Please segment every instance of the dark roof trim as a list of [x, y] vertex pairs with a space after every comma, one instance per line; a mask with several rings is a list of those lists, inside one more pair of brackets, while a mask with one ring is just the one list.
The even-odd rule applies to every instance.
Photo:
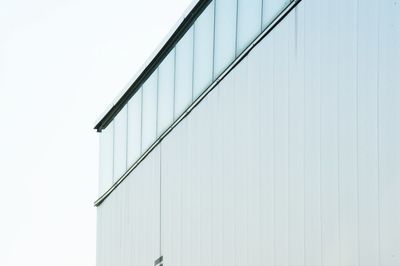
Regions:
[[281, 12], [245, 50], [222, 72], [218, 78], [214, 80], [212, 84], [176, 119], [173, 124], [168, 127], [164, 133], [160, 136], [155, 141], [139, 158], [132, 166], [128, 168], [124, 174], [120, 178], [115, 181], [115, 183], [94, 202], [94, 206], [98, 207], [131, 173], [158, 145], [185, 117], [207, 96], [209, 92], [213, 90], [244, 58], [276, 27], [302, 0], [292, 0], [285, 9], [281, 11]]
[[99, 133], [110, 124], [110, 123], [131, 98], [140, 88], [142, 85], [160, 64], [179, 41], [190, 28], [205, 9], [213, 0], [199, 0], [198, 2], [192, 9], [177, 28], [159, 51], [145, 68], [129, 87], [128, 89], [109, 110], [98, 123], [94, 127]]

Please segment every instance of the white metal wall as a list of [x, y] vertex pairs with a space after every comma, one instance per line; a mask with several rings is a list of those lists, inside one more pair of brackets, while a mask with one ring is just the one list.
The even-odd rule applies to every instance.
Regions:
[[162, 142], [98, 208], [98, 265], [154, 265], [154, 261], [160, 254], [158, 220], [161, 180], [161, 250], [165, 266], [208, 265], [293, 265], [400, 266], [400, 2], [396, 0], [334, 1], [322, 0], [303, 0], [290, 15], [259, 44]]
[[97, 266], [130, 266], [134, 265], [153, 266], [155, 261], [160, 255], [160, 155], [159, 148], [156, 148], [131, 174], [97, 209]]

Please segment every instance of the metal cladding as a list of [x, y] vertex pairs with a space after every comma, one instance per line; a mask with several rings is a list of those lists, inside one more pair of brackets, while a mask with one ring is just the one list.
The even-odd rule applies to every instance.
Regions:
[[149, 150], [147, 154], [97, 207], [98, 217], [97, 266], [120, 265], [300, 265], [400, 266], [400, 74], [400, 5], [395, 1], [303, 0], [242, 58], [200, 102]]

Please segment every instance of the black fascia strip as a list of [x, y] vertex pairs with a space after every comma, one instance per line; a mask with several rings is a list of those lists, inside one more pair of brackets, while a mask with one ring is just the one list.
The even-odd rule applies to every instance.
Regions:
[[94, 128], [99, 132], [106, 128], [115, 117], [127, 103], [132, 97], [140, 88], [141, 86], [150, 76], [157, 68], [160, 64], [173, 49], [183, 36], [187, 32], [197, 19], [212, 1], [213, 0], [200, 0], [185, 18], [165, 44], [156, 55], [148, 65], [133, 83], [129, 88], [116, 103], [110, 109], [96, 125]]
[[208, 88], [175, 120], [173, 124], [168, 127], [155, 141], [123, 175], [105, 192], [94, 202], [94, 206], [98, 207], [124, 180], [148, 155], [183, 119], [208, 95], [209, 91], [210, 92], [228, 75], [250, 52], [260, 42], [297, 6], [302, 0], [292, 0], [287, 7], [282, 10], [277, 16], [263, 31], [236, 59], [232, 62]]

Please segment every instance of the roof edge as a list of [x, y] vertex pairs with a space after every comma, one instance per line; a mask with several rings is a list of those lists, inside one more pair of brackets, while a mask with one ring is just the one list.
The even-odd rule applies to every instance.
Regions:
[[110, 123], [131, 98], [139, 89], [141, 86], [159, 65], [189, 29], [204, 10], [213, 0], [194, 0], [187, 8], [183, 15], [178, 20], [175, 25], [161, 42], [156, 49], [146, 61], [144, 64], [134, 76], [123, 90], [95, 123], [94, 129], [100, 132], [110, 124]]
[[105, 192], [100, 195], [98, 199], [94, 202], [94, 206], [96, 207], [100, 206], [105, 199], [127, 178], [130, 174], [153, 150], [156, 146], [160, 144], [165, 137], [184, 119], [188, 116], [195, 107], [215, 88], [248, 54], [278, 25], [282, 20], [286, 18], [289, 14], [302, 0], [293, 0], [280, 12], [251, 44], [228, 66], [221, 74], [218, 78], [214, 80], [212, 84], [193, 102], [191, 104], [155, 141], [126, 171], [121, 177], [117, 179], [113, 185]]

